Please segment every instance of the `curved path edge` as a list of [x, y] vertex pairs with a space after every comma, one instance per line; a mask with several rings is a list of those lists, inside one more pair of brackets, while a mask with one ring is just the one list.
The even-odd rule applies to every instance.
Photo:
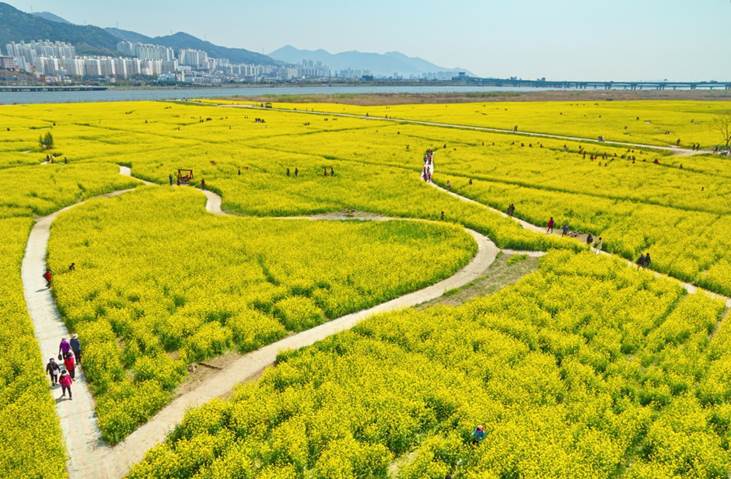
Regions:
[[[538, 233], [549, 235], [545, 227], [538, 226], [516, 217], [508, 215], [504, 212], [475, 200], [461, 195], [455, 192], [434, 183], [428, 183], [433, 187], [444, 193], [449, 195], [463, 202], [476, 205], [496, 213], [517, 223], [527, 230]], [[648, 270], [656, 277], [670, 280], [678, 284], [690, 294], [701, 292], [709, 296], [724, 302], [727, 309], [731, 307], [731, 298], [684, 281], [673, 276], [652, 270]], [[617, 258], [625, 262], [630, 266], [636, 266], [633, 262], [616, 254], [601, 250], [601, 254]], [[503, 250], [504, 252], [508, 252], [520, 254], [534, 255], [538, 252], [530, 252]]]
[[[254, 378], [263, 370], [274, 363], [280, 353], [305, 347], [333, 335], [350, 329], [372, 315], [410, 307], [438, 298], [448, 291], [466, 285], [484, 273], [494, 261], [499, 251], [495, 244], [482, 234], [465, 228], [478, 245], [477, 253], [467, 265], [451, 276], [430, 286], [363, 310], [340, 317], [305, 331], [293, 335], [244, 355], [185, 394], [175, 399], [116, 446], [111, 447], [102, 441], [95, 411], [95, 401], [88, 388], [82, 370], [78, 369], [73, 391], [74, 400], [57, 401], [57, 412], [62, 429], [67, 451], [67, 470], [71, 478], [120, 478], [126, 475], [132, 466], [143, 459], [146, 452], [165, 438], [183, 418], [187, 410], [229, 393], [241, 383]], [[38, 218], [31, 229], [22, 263], [21, 272], [27, 309], [32, 320], [44, 363], [48, 357], [55, 357], [58, 352], [58, 343], [61, 337], [69, 337], [69, 333], [60, 316], [53, 297], [42, 276], [45, 271], [48, 245], [52, 223], [60, 214], [94, 199], [115, 197], [136, 190], [133, 188], [96, 196], [66, 207], [45, 217]], [[205, 189], [206, 211], [215, 215], [226, 215], [221, 208], [221, 196]], [[406, 218], [373, 217], [364, 219], [377, 221], [410, 220]], [[131, 168], [120, 165], [120, 174], [131, 177]], [[329, 218], [310, 217], [310, 219], [347, 219], [338, 217]], [[136, 178], [148, 186], [153, 183]], [[51, 388], [51, 395], [60, 390]]]
[[[34, 331], [41, 353], [44, 368], [48, 358], [57, 356], [60, 338], [69, 338], [69, 332], [61, 319], [51, 292], [47, 287], [42, 276], [45, 271], [48, 243], [52, 223], [61, 214], [89, 200], [84, 200], [36, 220], [29, 235], [21, 267], [21, 275], [27, 309], [34, 326]], [[51, 389], [51, 394], [57, 393], [54, 398], [58, 404], [56, 409], [66, 445], [68, 473], [72, 477], [76, 477], [78, 472], [86, 470], [86, 460], [84, 456], [92, 453], [101, 445], [100, 434], [97, 424], [94, 399], [89, 390], [82, 369], [78, 368], [72, 389], [73, 400], [59, 400], [60, 387]], [[109, 198], [119, 196], [135, 189], [127, 189], [90, 198]]]

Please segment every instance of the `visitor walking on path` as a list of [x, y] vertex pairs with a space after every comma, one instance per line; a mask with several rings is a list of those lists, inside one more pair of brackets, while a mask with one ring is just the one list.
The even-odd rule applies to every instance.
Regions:
[[206, 184], [204, 179], [201, 179], [201, 181], [200, 185], [202, 190], [205, 190], [206, 188]]
[[586, 240], [586, 244], [591, 248], [591, 244], [592, 246], [594, 239], [590, 232], [587, 236]]
[[62, 339], [59, 345], [59, 352], [58, 350], [59, 355], [58, 359], [61, 360], [65, 357], [66, 353], [68, 353], [71, 349], [71, 348], [70, 344], [66, 338], [62, 338]]
[[515, 210], [515, 206], [512, 202], [508, 207], [507, 210], [507, 214], [509, 217], [513, 217]]
[[58, 376], [60, 369], [59, 365], [56, 362], [54, 358], [50, 358], [48, 363], [46, 367], [46, 372], [49, 374], [52, 385], [56, 385], [58, 381]]
[[547, 233], [553, 233], [555, 224], [553, 217], [550, 217], [547, 226]]
[[645, 263], [645, 255], [643, 254], [642, 253], [638, 259], [637, 259], [636, 263], [638, 267], [638, 269], [644, 267]]
[[52, 281], [53, 276], [51, 271], [50, 268], [47, 268], [43, 275], [43, 277], [46, 281], [46, 287], [49, 288], [51, 287]]
[[72, 379], [75, 379], [75, 361], [73, 353], [69, 351], [65, 354], [64, 359], [64, 365], [66, 369], [69, 373]]
[[601, 236], [600, 236], [596, 242], [595, 245], [595, 252], [596, 254], [600, 254], [603, 248], [603, 240]]
[[562, 228], [562, 236], [567, 236], [569, 233], [569, 228], [568, 224], [565, 223]]
[[79, 339], [77, 334], [73, 334], [71, 339], [69, 343], [72, 351], [75, 357], [77, 365], [81, 365], [81, 347]]
[[66, 392], [68, 392], [70, 401], [72, 398], [71, 385], [73, 380], [66, 370], [62, 370], [59, 380], [59, 384], [61, 385], [62, 390], [62, 394], [61, 398], [64, 398], [66, 396]]

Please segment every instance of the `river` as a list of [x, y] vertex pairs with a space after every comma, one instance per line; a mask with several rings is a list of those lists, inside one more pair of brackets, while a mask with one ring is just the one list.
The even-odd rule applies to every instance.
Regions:
[[120, 89], [112, 88], [100, 91], [52, 91], [30, 92], [0, 92], [0, 104], [20, 104], [119, 101], [152, 100], [167, 100], [174, 99], [228, 97], [237, 95], [248, 96], [301, 94], [305, 95], [316, 94], [342, 94], [361, 93], [366, 94], [389, 93], [437, 93], [512, 92], [538, 91], [543, 89], [527, 87], [446, 86], [283, 86], [278, 87], [232, 87], [210, 88], [176, 88]]

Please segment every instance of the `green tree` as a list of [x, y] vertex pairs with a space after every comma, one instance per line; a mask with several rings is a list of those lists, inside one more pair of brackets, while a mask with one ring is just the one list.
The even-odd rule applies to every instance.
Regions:
[[49, 131], [45, 135], [41, 135], [39, 138], [39, 143], [42, 149], [52, 149], [54, 146], [54, 140], [52, 135]]
[[731, 142], [731, 115], [724, 115], [717, 118], [714, 124], [715, 128], [721, 136], [722, 143], [728, 149]]

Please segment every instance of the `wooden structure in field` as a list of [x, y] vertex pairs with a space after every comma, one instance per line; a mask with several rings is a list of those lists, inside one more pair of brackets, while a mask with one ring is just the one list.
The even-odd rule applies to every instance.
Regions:
[[177, 185], [183, 184], [187, 184], [193, 180], [193, 169], [177, 169]]

